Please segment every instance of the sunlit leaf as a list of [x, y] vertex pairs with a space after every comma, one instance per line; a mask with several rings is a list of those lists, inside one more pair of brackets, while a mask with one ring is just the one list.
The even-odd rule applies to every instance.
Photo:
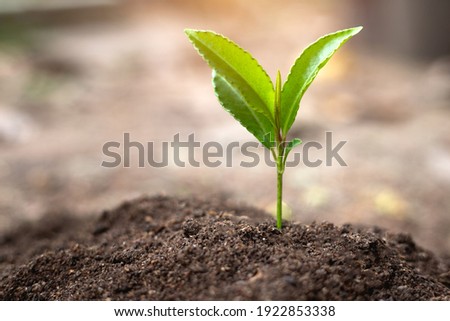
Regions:
[[327, 35], [319, 39], [304, 50], [293, 66], [282, 89], [281, 102], [281, 129], [284, 135], [286, 135], [294, 121], [298, 111], [300, 102], [304, 94], [321, 69], [330, 59], [333, 55], [345, 42], [358, 33], [363, 27], [356, 27], [335, 32]]
[[262, 114], [274, 125], [274, 89], [271, 79], [255, 59], [247, 52], [226, 37], [210, 31], [206, 31], [186, 29], [185, 32], [195, 47], [212, 69], [214, 69], [229, 86], [233, 87], [233, 92], [240, 96], [245, 100], [249, 107], [257, 112]]
[[262, 114], [257, 112], [237, 88], [232, 84], [221, 74], [213, 70], [213, 82], [215, 93], [222, 106], [266, 147], [270, 148], [271, 144], [273, 129], [271, 122]]

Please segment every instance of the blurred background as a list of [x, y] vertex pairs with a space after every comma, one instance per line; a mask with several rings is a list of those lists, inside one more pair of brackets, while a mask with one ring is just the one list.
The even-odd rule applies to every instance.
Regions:
[[366, 28], [339, 51], [322, 71], [304, 98], [291, 134], [305, 141], [324, 141], [326, 131], [332, 131], [334, 140], [348, 141], [340, 153], [349, 166], [308, 168], [302, 165], [286, 170], [284, 199], [293, 210], [293, 219], [307, 223], [326, 220], [337, 224], [352, 223], [385, 227], [394, 232], [408, 232], [422, 245], [442, 255], [450, 254], [450, 4], [447, 0], [319, 0], [315, 1], [217, 0], [174, 1], [170, 0], [0, 0], [0, 234], [22, 221], [37, 220], [47, 213], [67, 211], [79, 215], [91, 215], [143, 194], [163, 194], [183, 196], [220, 197], [270, 210], [275, 200], [275, 170], [263, 164], [251, 169], [239, 167], [240, 151], [234, 150], [235, 166], [214, 168], [200, 167], [138, 168], [136, 160], [130, 168], [102, 168], [102, 145], [108, 141], [122, 141], [124, 132], [130, 133], [132, 140], [144, 143], [170, 141], [178, 131], [183, 139], [192, 132], [200, 142], [217, 141], [225, 145], [233, 141], [255, 141], [252, 137], [219, 106], [212, 89], [209, 69], [193, 49], [183, 33], [184, 28], [211, 29], [228, 36], [253, 54], [273, 77], [278, 68], [284, 76], [303, 48], [323, 34], [362, 24]]

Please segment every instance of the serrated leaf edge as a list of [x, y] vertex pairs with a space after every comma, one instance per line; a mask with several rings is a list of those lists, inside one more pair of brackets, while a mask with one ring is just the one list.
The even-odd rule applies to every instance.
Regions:
[[[221, 77], [224, 81], [228, 83], [230, 87], [234, 91], [238, 91], [234, 88], [236, 88], [232, 82], [228, 80], [223, 76], [215, 70], [213, 68], [212, 75], [212, 83], [215, 95], [220, 104], [228, 113], [232, 115], [235, 120], [236, 120], [254, 136], [260, 142], [265, 146], [267, 147], [263, 140], [262, 140], [255, 136], [255, 135], [249, 128], [248, 124], [246, 124], [242, 122], [237, 118], [236, 117], [235, 113], [230, 110], [221, 100], [217, 91], [217, 87], [214, 81], [215, 76]], [[260, 115], [266, 119], [271, 123], [271, 121], [262, 113], [257, 110], [250, 108], [250, 112], [251, 112], [253, 116], [256, 113]], [[256, 116], [254, 116], [256, 121], [258, 122], [258, 126], [264, 131], [263, 125], [261, 123]], [[250, 107], [252, 107], [251, 105], [246, 98], [240, 91], [239, 93], [244, 99]], [[265, 133], [266, 136], [269, 133]]]
[[[252, 60], [256, 63], [257, 67], [261, 70], [271, 85], [272, 90], [274, 93], [274, 87], [273, 83], [271, 79], [265, 70], [253, 56], [246, 50], [241, 47], [230, 39], [223, 35], [210, 30], [185, 29], [185, 32], [188, 36], [189, 41], [192, 43], [195, 49], [198, 53], [208, 64], [212, 69], [216, 69], [210, 65], [209, 61], [200, 51], [190, 37], [190, 32], [205, 33], [211, 33], [223, 39], [233, 46], [240, 50]], [[250, 88], [256, 93], [256, 95], [263, 104], [263, 105], [267, 110], [268, 114], [265, 116], [269, 120], [273, 127], [275, 126], [274, 113], [270, 107], [266, 104], [262, 98], [258, 93], [252, 86], [252, 84], [249, 84]], [[239, 76], [241, 74], [235, 70], [232, 66], [228, 64]], [[261, 112], [256, 109], [254, 110], [262, 114], [267, 114], [262, 112]], [[199, 40], [202, 44], [206, 46], [203, 42]], [[243, 94], [244, 98], [249, 98], [247, 97]], [[248, 99], [245, 100], [248, 101]]]
[[[304, 55], [306, 50], [316, 43], [330, 37], [334, 36], [339, 33], [343, 33], [354, 29], [358, 31], [353, 34], [349, 35], [340, 45], [340, 46], [330, 53], [327, 57], [319, 66], [302, 88], [302, 90], [299, 90], [299, 96], [298, 103], [300, 104], [303, 96], [317, 75], [324, 65], [328, 62], [338, 49], [348, 41], [351, 37], [355, 35], [361, 31], [363, 27], [359, 25], [359, 27], [348, 28], [331, 33], [323, 36], [319, 38], [305, 47], [305, 48], [300, 55], [295, 61], [290, 70], [282, 89], [282, 95], [286, 84], [290, 79], [292, 72], [297, 64], [299, 63], [301, 59]], [[285, 128], [285, 126], [282, 127], [282, 132], [286, 135], [292, 125], [295, 121], [297, 114], [293, 119], [292, 123]], [[290, 119], [287, 115], [285, 119]], [[296, 103], [297, 99], [293, 102]], [[292, 111], [292, 108], [288, 109]]]

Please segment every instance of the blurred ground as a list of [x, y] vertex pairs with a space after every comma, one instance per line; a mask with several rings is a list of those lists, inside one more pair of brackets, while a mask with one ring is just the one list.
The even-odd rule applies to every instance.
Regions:
[[[139, 167], [108, 169], [101, 167], [103, 144], [108, 141], [122, 141], [124, 132], [130, 132], [132, 140], [143, 142], [171, 141], [178, 131], [184, 139], [192, 132], [200, 142], [217, 141], [224, 144], [237, 140], [242, 142], [255, 140], [218, 105], [211, 87], [209, 70], [192, 48], [182, 30], [187, 27], [209, 29], [225, 34], [250, 51], [273, 77], [278, 67], [285, 76], [295, 58], [306, 45], [325, 33], [365, 23], [350, 1], [283, 1], [282, 7], [277, 1], [228, 1], [130, 1], [116, 5], [117, 1], [105, 1], [96, 8], [5, 14], [0, 21], [0, 232], [23, 220], [37, 219], [45, 213], [65, 210], [88, 215], [116, 205], [123, 200], [145, 194], [165, 193], [171, 195], [219, 195], [262, 208], [270, 208], [275, 198], [275, 170], [263, 164], [251, 169], [238, 167], [200, 168], [170, 166], [165, 168]], [[398, 56], [371, 49], [363, 33], [371, 34], [367, 28], [337, 54], [321, 73], [304, 99], [292, 134], [306, 141], [324, 141], [326, 131], [333, 131], [333, 139], [348, 141], [341, 153], [349, 167], [288, 168], [285, 177], [285, 201], [292, 207], [294, 219], [306, 222], [327, 220], [337, 224], [348, 222], [386, 227], [391, 230], [411, 233], [419, 244], [444, 255], [450, 254], [450, 128], [447, 123], [450, 115], [450, 58], [445, 56], [426, 60], [416, 60], [406, 55]], [[237, 163], [241, 156], [237, 149], [234, 154]]]

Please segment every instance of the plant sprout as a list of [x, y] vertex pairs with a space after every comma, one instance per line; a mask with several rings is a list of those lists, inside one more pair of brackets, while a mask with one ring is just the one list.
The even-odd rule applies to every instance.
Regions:
[[363, 27], [356, 27], [335, 32], [322, 37], [307, 47], [297, 59], [292, 67], [285, 83], [282, 86], [281, 73], [277, 72], [275, 86], [266, 72], [251, 55], [226, 37], [211, 31], [187, 29], [185, 31], [190, 40], [199, 53], [212, 69], [212, 77], [215, 93], [222, 106], [266, 147], [270, 150], [276, 162], [277, 174], [277, 228], [282, 229], [282, 207], [283, 175], [285, 170], [287, 157], [291, 150], [303, 142], [297, 137], [289, 141], [285, 139], [296, 117], [302, 97], [321, 69], [344, 43], [359, 32]]

